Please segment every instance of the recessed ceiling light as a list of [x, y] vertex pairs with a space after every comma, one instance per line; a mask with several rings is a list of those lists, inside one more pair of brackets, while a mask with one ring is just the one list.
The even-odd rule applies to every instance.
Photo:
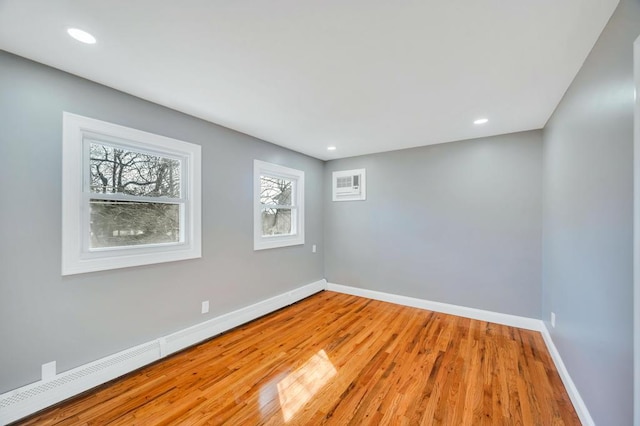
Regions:
[[67, 31], [70, 36], [79, 41], [83, 43], [90, 44], [95, 44], [96, 40], [94, 36], [82, 30], [75, 28], [68, 28]]
[[328, 149], [326, 150], [333, 151], [337, 149], [336, 146], [330, 146], [326, 148]]
[[487, 123], [489, 120], [486, 118], [481, 118], [474, 121], [474, 124], [479, 125]]

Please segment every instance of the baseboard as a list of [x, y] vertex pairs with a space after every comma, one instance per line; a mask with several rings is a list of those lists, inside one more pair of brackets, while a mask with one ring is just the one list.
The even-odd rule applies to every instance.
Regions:
[[128, 373], [162, 358], [245, 323], [292, 304], [315, 293], [326, 289], [326, 280], [320, 280], [257, 303], [217, 317], [196, 325], [125, 350], [56, 375], [49, 379], [36, 382], [0, 395], [0, 425], [8, 424], [69, 398]]
[[162, 355], [167, 355], [181, 350], [192, 345], [257, 318], [292, 304], [326, 288], [326, 280], [321, 280], [293, 290], [226, 314], [220, 316], [169, 335], [164, 338], [166, 341], [166, 352]]
[[575, 384], [571, 378], [558, 350], [555, 345], [545, 324], [543, 322], [541, 333], [558, 372], [577, 413], [583, 426], [595, 426], [595, 423], [588, 410], [587, 406], [579, 393]]
[[47, 380], [42, 380], [6, 393], [0, 396], [0, 426], [20, 419], [73, 396], [100, 385], [159, 359], [159, 346], [157, 341], [152, 341], [114, 354], [54, 376]]
[[178, 351], [269, 313], [287, 306], [313, 294], [326, 289], [333, 291], [424, 309], [522, 328], [541, 332], [542, 336], [579, 417], [584, 425], [591, 426], [595, 424], [586, 406], [568, 372], [545, 324], [540, 320], [465, 307], [330, 283], [321, 280], [268, 299], [171, 334], [103, 358], [56, 375], [48, 380], [42, 380], [0, 395], [0, 424], [5, 424], [15, 421], [149, 364]]
[[387, 302], [459, 316], [484, 321], [537, 331], [542, 331], [543, 324], [541, 320], [537, 319], [506, 314], [432, 301], [394, 294], [353, 287], [331, 283], [327, 283], [327, 289], [333, 291]]
[[328, 282], [327, 290], [398, 304], [413, 307], [490, 322], [526, 329], [540, 332], [568, 394], [583, 425], [588, 426], [596, 426], [586, 406], [569, 374], [545, 324], [542, 320], [499, 313], [421, 299], [359, 288], [336, 284]]

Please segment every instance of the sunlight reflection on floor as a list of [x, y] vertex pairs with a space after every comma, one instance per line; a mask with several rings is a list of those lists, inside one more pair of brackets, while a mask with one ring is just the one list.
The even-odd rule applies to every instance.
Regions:
[[324, 350], [320, 350], [308, 360], [305, 364], [295, 371], [290, 374], [277, 384], [280, 403], [285, 422], [289, 422], [300, 408], [301, 408], [333, 377], [337, 374], [337, 372]]

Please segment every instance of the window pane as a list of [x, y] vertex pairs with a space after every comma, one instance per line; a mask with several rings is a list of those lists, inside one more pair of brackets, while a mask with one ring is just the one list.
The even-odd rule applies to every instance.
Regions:
[[292, 205], [292, 197], [293, 181], [281, 178], [269, 176], [261, 176], [261, 191], [260, 200], [262, 204], [271, 205]]
[[265, 209], [262, 213], [262, 236], [277, 235], [288, 235], [292, 234], [291, 209]]
[[166, 243], [175, 243], [180, 241], [180, 204], [174, 204], [132, 202], [90, 199], [90, 248], [97, 248]]
[[176, 160], [96, 143], [90, 143], [90, 193], [116, 193], [141, 196], [180, 198], [180, 188], [181, 162]]

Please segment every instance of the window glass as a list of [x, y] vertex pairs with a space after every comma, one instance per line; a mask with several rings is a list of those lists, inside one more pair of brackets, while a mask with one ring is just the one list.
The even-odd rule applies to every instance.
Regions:
[[97, 193], [118, 193], [141, 196], [180, 198], [181, 164], [179, 160], [138, 152], [128, 148], [122, 148], [96, 143], [90, 143], [89, 161], [90, 173], [90, 192]]
[[180, 239], [180, 205], [174, 204], [90, 199], [90, 248], [101, 248], [151, 244], [178, 243]]

